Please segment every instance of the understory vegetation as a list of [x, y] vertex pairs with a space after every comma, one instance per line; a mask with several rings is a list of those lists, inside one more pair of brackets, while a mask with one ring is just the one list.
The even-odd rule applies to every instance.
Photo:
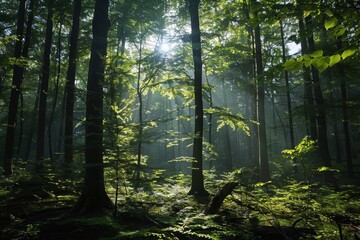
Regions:
[[[80, 193], [81, 185], [81, 166], [74, 166], [78, 174], [65, 175], [62, 167], [53, 162], [49, 162], [41, 173], [20, 167], [11, 178], [1, 179], [1, 239], [174, 239], [356, 239], [359, 235], [360, 213], [360, 189], [341, 180], [339, 186], [326, 186], [309, 178], [294, 179], [284, 175], [284, 169], [278, 167], [277, 174], [272, 182], [260, 183], [255, 181], [253, 170], [245, 167], [235, 171], [218, 176], [211, 170], [205, 172], [205, 185], [212, 197], [228, 183], [236, 183], [236, 187], [231, 190], [215, 214], [204, 214], [210, 202], [211, 197], [198, 199], [188, 195], [190, 176], [184, 174], [170, 175], [164, 170], [149, 170], [144, 174], [141, 187], [136, 189], [130, 179], [119, 178], [118, 196], [116, 196], [116, 177], [114, 169], [110, 168], [106, 172], [109, 180], [106, 184], [107, 193], [114, 202], [116, 197], [117, 204], [113, 214], [77, 216], [72, 215], [71, 210]], [[324, 169], [314, 169], [312, 178], [315, 179], [321, 175]]]

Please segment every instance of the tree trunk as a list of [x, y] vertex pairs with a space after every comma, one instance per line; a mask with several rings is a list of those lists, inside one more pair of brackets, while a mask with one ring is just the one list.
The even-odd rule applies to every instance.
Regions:
[[[305, 99], [304, 104], [305, 106], [304, 110], [305, 114], [305, 119], [307, 130], [307, 134], [311, 136], [312, 139], [317, 139], [317, 131], [316, 120], [314, 112], [314, 105], [313, 86], [310, 72], [309, 68], [303, 67], [304, 92], [304, 97]], [[302, 17], [299, 17], [299, 29], [301, 41], [301, 51], [302, 55], [308, 54], [309, 53], [308, 46], [306, 38], [306, 32], [304, 24]]]
[[[224, 126], [223, 132], [224, 130], [224, 134], [225, 142], [224, 140], [225, 146], [224, 148], [226, 152], [225, 155], [224, 170], [227, 171], [231, 171], [233, 167], [232, 151], [230, 135], [229, 126]], [[223, 78], [222, 84], [224, 100], [224, 106], [227, 107], [228, 107], [228, 101], [226, 92], [225, 87], [225, 81]]]
[[265, 86], [264, 81], [263, 70], [261, 46], [260, 28], [258, 24], [255, 29], [255, 48], [256, 68], [257, 90], [257, 119], [259, 123], [258, 128], [259, 165], [260, 175], [260, 181], [265, 182], [270, 180], [270, 172], [269, 168], [268, 155], [266, 133], [266, 123], [265, 118], [266, 120], [265, 111]]
[[[316, 104], [317, 114], [318, 132], [319, 148], [322, 161], [325, 166], [330, 168], [332, 167], [327, 135], [327, 126], [326, 119], [325, 106], [321, 88], [320, 83], [320, 79], [318, 70], [315, 67], [311, 66], [312, 75], [314, 84], [314, 95]], [[325, 173], [325, 181], [328, 183], [335, 184], [336, 182], [335, 177], [333, 172], [329, 171]], [[308, 39], [310, 53], [316, 50], [314, 39], [312, 34]], [[308, 32], [311, 28], [311, 17], [306, 18], [306, 26], [309, 27]]]
[[211, 200], [210, 202], [204, 211], [204, 214], [207, 215], [212, 214], [216, 214], [219, 210], [222, 204], [226, 197], [232, 193], [232, 191], [240, 184], [237, 182], [228, 182], [219, 190]]
[[192, 174], [192, 181], [191, 188], [188, 194], [198, 197], [207, 197], [209, 194], [204, 187], [203, 168], [202, 164], [203, 160], [202, 149], [203, 151], [203, 117], [204, 115], [203, 110], [202, 87], [202, 61], [200, 29], [199, 18], [199, 8], [200, 0], [188, 0], [187, 2], [191, 19], [191, 36], [193, 57], [194, 67], [194, 80], [195, 102], [195, 125], [193, 151]]
[[137, 86], [136, 90], [139, 103], [139, 108], [138, 113], [139, 123], [137, 149], [137, 160], [136, 177], [136, 181], [135, 188], [138, 189], [140, 182], [141, 161], [142, 150], [143, 130], [143, 101], [141, 81], [141, 71], [142, 57], [143, 39], [143, 35], [140, 36], [139, 51], [138, 74], [137, 77]]
[[53, 15], [53, 8], [51, 3], [49, 3], [47, 20], [46, 29], [45, 48], [44, 50], [42, 72], [41, 81], [41, 88], [39, 94], [40, 94], [39, 103], [38, 122], [37, 137], [36, 160], [39, 161], [44, 159], [45, 145], [45, 138], [46, 116], [46, 104], [48, 92], [48, 86], [50, 74], [50, 59], [52, 40], [53, 23], [52, 19]]
[[[284, 74], [286, 89], [287, 103], [288, 115], [289, 127], [290, 141], [290, 145], [291, 149], [295, 149], [295, 141], [294, 132], [293, 119], [292, 108], [291, 97], [289, 81], [288, 71], [284, 70]], [[281, 39], [282, 51], [282, 57], [283, 63], [285, 63], [287, 59], [286, 58], [286, 53], [284, 35], [283, 24], [281, 20], [280, 22]], [[293, 169], [294, 173], [298, 172], [297, 166], [295, 160]]]
[[[34, 17], [34, 8], [35, 0], [31, 0], [30, 2], [28, 12], [29, 10], [26, 26], [25, 38], [22, 53], [22, 57], [26, 59], [28, 58], [28, 55], [30, 44], [32, 30], [32, 26]], [[21, 94], [21, 90], [20, 88], [20, 92], [21, 102], [20, 109], [21, 113], [20, 114], [21, 116], [19, 136], [18, 145], [18, 155], [19, 157], [23, 157], [21, 153], [21, 149], [23, 141], [23, 113], [23, 95]], [[25, 68], [21, 68], [21, 82], [23, 81], [25, 70]]]
[[[23, 67], [18, 64], [15, 64], [13, 70], [12, 86], [8, 114], [7, 129], [6, 133], [5, 148], [5, 154], [3, 164], [4, 171], [4, 175], [11, 175], [13, 171], [12, 169], [13, 147], [14, 149], [15, 133], [16, 121], [18, 106], [19, 98], [19, 94], [21, 90]], [[22, 41], [24, 29], [25, 15], [25, 0], [20, 0], [19, 3], [17, 23], [17, 28], [16, 33], [17, 39], [15, 44], [15, 48], [14, 57], [19, 60], [21, 56], [22, 46]]]
[[[28, 140], [25, 153], [25, 160], [29, 160], [33, 143], [33, 138], [34, 132], [35, 130], [33, 126], [30, 126], [30, 128], [28, 132]], [[39, 103], [39, 96], [40, 88], [41, 86], [39, 81], [36, 91], [36, 96], [34, 104], [33, 111], [31, 112], [37, 112]], [[36, 116], [32, 116], [32, 121], [36, 121]]]
[[53, 154], [52, 139], [52, 125], [54, 117], [56, 107], [58, 98], [59, 89], [59, 85], [61, 70], [61, 36], [62, 24], [62, 20], [61, 18], [59, 25], [58, 35], [57, 50], [57, 62], [58, 60], [57, 66], [57, 70], [55, 86], [54, 93], [54, 99], [49, 121], [48, 126], [48, 139], [49, 155], [51, 160], [55, 159]]
[[[354, 177], [353, 164], [352, 146], [351, 145], [350, 134], [349, 115], [347, 101], [348, 100], [347, 93], [347, 84], [346, 84], [344, 67], [340, 66], [338, 69], [340, 78], [341, 78], [341, 101], [342, 105], [343, 121], [343, 126], [345, 138], [345, 145], [346, 159], [347, 171], [348, 177]], [[337, 44], [339, 49], [341, 49], [342, 48], [342, 44], [341, 39], [338, 39]]]
[[74, 95], [75, 89], [75, 81], [77, 58], [79, 29], [80, 21], [80, 16], [82, 4], [82, 0], [74, 0], [74, 8], [72, 24], [72, 28], [70, 36], [69, 62], [66, 79], [66, 104], [65, 125], [64, 154], [65, 162], [69, 164], [69, 163], [73, 162], [73, 133], [74, 103], [75, 99]]
[[103, 150], [102, 146], [103, 134], [103, 86], [105, 66], [105, 60], [107, 52], [107, 37], [109, 26], [108, 12], [109, 0], [96, 0], [94, 16], [92, 24], [93, 32], [93, 37], [91, 47], [91, 53], [88, 77], [86, 107], [86, 121], [85, 130], [86, 134], [85, 143], [85, 171], [83, 191], [80, 197], [74, 207], [72, 212], [79, 214], [98, 214], [111, 211], [112, 205], [111, 201], [105, 192], [104, 179]]

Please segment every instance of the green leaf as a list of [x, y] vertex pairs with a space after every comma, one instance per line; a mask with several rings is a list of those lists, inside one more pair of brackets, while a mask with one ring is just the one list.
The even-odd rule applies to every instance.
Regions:
[[326, 21], [324, 25], [326, 29], [327, 30], [336, 26], [338, 22], [338, 20], [334, 17], [332, 17]]
[[318, 172], [341, 172], [339, 170], [324, 166], [321, 167], [315, 170]]
[[286, 61], [283, 65], [285, 69], [286, 70], [299, 71], [302, 67], [302, 62], [296, 61], [291, 59], [291, 60]]
[[327, 69], [329, 67], [328, 60], [327, 62], [328, 58], [329, 57], [320, 57], [318, 58], [313, 60], [312, 63], [312, 64], [320, 73]]
[[331, 67], [337, 63], [341, 60], [341, 58], [340, 54], [336, 54], [331, 56], [330, 55], [330, 59], [329, 66]]
[[304, 61], [304, 65], [307, 67], [309, 67], [312, 63], [312, 59], [308, 59]]
[[341, 28], [337, 29], [335, 35], [338, 37], [342, 36], [345, 32], [346, 30], [347, 29], [343, 27], [339, 27]]
[[291, 60], [286, 61], [283, 65], [285, 68], [285, 70], [291, 70], [293, 67], [295, 63], [296, 65], [296, 61], [291, 59]]
[[323, 56], [323, 50], [318, 50], [316, 51], [315, 51], [309, 55], [314, 58], [315, 58]]
[[343, 58], [341, 59], [346, 59], [348, 57], [353, 55], [354, 53], [355, 55], [356, 49], [348, 49], [344, 51], [341, 56]]

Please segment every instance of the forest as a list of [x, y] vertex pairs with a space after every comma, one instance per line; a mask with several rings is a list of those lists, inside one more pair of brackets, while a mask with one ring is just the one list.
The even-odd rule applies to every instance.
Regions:
[[355, 0], [43, 0], [0, 0], [0, 239], [166, 239], [191, 240], [316, 239], [360, 240], [360, 28], [360, 2]]

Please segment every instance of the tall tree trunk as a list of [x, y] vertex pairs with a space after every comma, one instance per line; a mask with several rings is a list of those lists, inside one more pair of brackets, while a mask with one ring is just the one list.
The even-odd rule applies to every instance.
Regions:
[[[290, 91], [289, 78], [288, 71], [284, 70], [284, 74], [286, 89], [287, 102], [288, 116], [289, 126], [290, 142], [290, 146], [293, 150], [295, 147], [294, 127], [293, 125], [293, 115], [292, 110], [291, 95]], [[285, 63], [287, 59], [286, 58], [286, 53], [284, 36], [283, 23], [284, 22], [280, 21], [281, 40], [282, 52], [282, 57], [283, 63]], [[298, 172], [297, 166], [295, 160], [293, 169], [294, 173]]]
[[[287, 102], [288, 116], [289, 126], [290, 142], [290, 146], [291, 148], [295, 148], [294, 130], [293, 121], [292, 107], [291, 98], [290, 87], [289, 83], [289, 79], [288, 70], [287, 72], [285, 69], [284, 74], [286, 89]], [[282, 53], [282, 59], [285, 64], [286, 61], [286, 53], [284, 35], [283, 24], [281, 20], [280, 22], [281, 37]], [[293, 169], [296, 170], [297, 172], [297, 169]]]
[[[225, 142], [225, 146], [224, 148], [226, 152], [225, 155], [224, 170], [227, 171], [231, 171], [233, 167], [232, 151], [230, 135], [229, 126], [225, 126], [224, 129], [224, 135], [225, 139], [224, 144]], [[228, 107], [228, 101], [226, 92], [225, 87], [225, 81], [223, 78], [222, 84], [224, 100], [224, 106], [227, 107]]]
[[[247, 144], [251, 147], [249, 150], [249, 157], [254, 166], [259, 169], [259, 165], [258, 138], [258, 133], [256, 124], [250, 124], [250, 135], [249, 144]], [[250, 49], [252, 49], [252, 57], [249, 61], [249, 66], [251, 66], [250, 76], [249, 79], [255, 79], [256, 75], [256, 71], [255, 42], [254, 31], [251, 25], [247, 26], [248, 38], [247, 42]], [[256, 99], [257, 94], [256, 83], [249, 82], [249, 90], [250, 94], [249, 103], [249, 117], [255, 121], [258, 121], [257, 116], [257, 103]], [[243, 10], [247, 21], [250, 21], [250, 6], [245, 0], [243, 3]]]
[[[22, 57], [26, 59], [28, 58], [28, 54], [30, 46], [31, 35], [32, 31], [32, 27], [34, 16], [34, 10], [35, 0], [31, 0], [29, 4], [29, 8], [28, 11], [29, 11], [27, 20], [24, 44], [22, 52]], [[22, 158], [21, 149], [23, 141], [23, 135], [24, 137], [23, 130], [23, 104], [24, 104], [23, 100], [23, 96], [20, 89], [20, 117], [21, 118], [20, 123], [20, 127], [18, 145], [18, 156]], [[21, 72], [21, 82], [23, 81], [24, 75], [26, 69], [22, 67]]]
[[[303, 67], [304, 92], [304, 96], [305, 100], [304, 102], [305, 108], [304, 110], [305, 114], [305, 119], [307, 130], [307, 134], [311, 136], [312, 139], [317, 139], [318, 134], [317, 133], [317, 128], [316, 119], [314, 111], [314, 105], [313, 86], [312, 82], [311, 75], [309, 68]], [[299, 23], [299, 30], [301, 41], [301, 51], [302, 55], [308, 54], [309, 53], [307, 40], [306, 39], [306, 32], [304, 22], [302, 18], [302, 16], [300, 16], [298, 21]]]
[[43, 58], [42, 74], [41, 79], [41, 88], [39, 93], [40, 95], [39, 102], [38, 123], [37, 136], [36, 159], [38, 162], [44, 158], [45, 146], [45, 138], [46, 116], [46, 105], [48, 90], [48, 86], [50, 74], [50, 58], [52, 41], [53, 29], [53, 19], [52, 21], [53, 14], [53, 10], [52, 3], [49, 3], [48, 10], [46, 29], [45, 46]]
[[105, 192], [104, 179], [103, 149], [102, 145], [103, 135], [103, 88], [105, 65], [105, 60], [107, 52], [107, 36], [110, 23], [109, 22], [108, 14], [109, 0], [96, 0], [95, 9], [92, 25], [93, 33], [93, 37], [91, 47], [91, 54], [89, 68], [87, 88], [86, 110], [85, 141], [85, 169], [84, 184], [81, 196], [78, 200], [73, 209], [73, 213], [82, 214], [92, 213], [97, 214], [111, 211], [112, 207], [111, 201]]
[[74, 95], [75, 89], [76, 63], [77, 64], [78, 39], [79, 33], [80, 17], [82, 5], [82, 0], [74, 0], [74, 6], [72, 24], [72, 28], [70, 36], [69, 62], [66, 79], [66, 94], [65, 125], [64, 154], [65, 162], [69, 164], [69, 163], [73, 162], [73, 133], [74, 103], [75, 99]]
[[194, 67], [194, 80], [195, 102], [195, 125], [194, 138], [193, 151], [192, 174], [192, 181], [191, 188], [188, 194], [198, 197], [205, 197], [209, 195], [204, 186], [203, 167], [203, 157], [202, 153], [203, 147], [203, 118], [204, 114], [203, 110], [202, 87], [202, 64], [201, 41], [200, 33], [199, 14], [199, 10], [200, 0], [188, 0], [187, 2], [191, 19], [191, 34], [192, 48]]
[[258, 143], [259, 161], [260, 181], [265, 182], [270, 180], [270, 174], [268, 158], [268, 154], [266, 134], [265, 98], [265, 86], [263, 73], [262, 54], [260, 27], [258, 24], [255, 29], [255, 50], [256, 68], [257, 90], [257, 121], [259, 122], [258, 129]]
[[[325, 166], [331, 168], [332, 164], [331, 163], [331, 157], [330, 155], [327, 134], [327, 126], [326, 119], [325, 106], [322, 92], [320, 84], [320, 79], [318, 70], [315, 67], [311, 66], [311, 70], [314, 84], [314, 94], [316, 105], [317, 115], [316, 119], [318, 124], [318, 132], [319, 148], [322, 161]], [[325, 181], [328, 183], [335, 184], [336, 182], [335, 177], [333, 172], [329, 171], [325, 173]], [[308, 39], [309, 47], [309, 52], [314, 52], [316, 49], [314, 39], [312, 34]], [[308, 33], [312, 32], [311, 26], [312, 22], [311, 17], [306, 17], [306, 25]]]
[[138, 188], [140, 183], [141, 160], [142, 150], [143, 130], [143, 98], [142, 94], [141, 77], [142, 52], [143, 44], [143, 36], [139, 36], [141, 37], [139, 45], [139, 56], [138, 69], [137, 82], [137, 86], [136, 90], [139, 103], [138, 117], [139, 119], [138, 139], [137, 146], [137, 160], [136, 179], [136, 188]]
[[[211, 113], [209, 113], [208, 128], [208, 141], [210, 146], [214, 145], [213, 144], [213, 114]], [[209, 97], [209, 107], [210, 109], [213, 108], [213, 95], [211, 87], [210, 87], [208, 92], [209, 94], [208, 99]], [[212, 170], [213, 164], [212, 153], [210, 153], [209, 162], [209, 170]], [[205, 76], [207, 84], [210, 86], [210, 82], [208, 76], [206, 72], [206, 67], [205, 69]]]
[[[347, 167], [347, 171], [348, 177], [354, 177], [353, 164], [352, 146], [351, 145], [350, 134], [349, 115], [347, 101], [348, 100], [347, 93], [347, 86], [345, 78], [346, 75], [343, 67], [342, 66], [338, 68], [339, 72], [339, 75], [341, 79], [341, 101], [342, 105], [343, 121], [343, 126], [345, 138], [346, 163]], [[339, 49], [343, 48], [342, 47], [342, 44], [341, 39], [338, 39], [337, 44]]]
[[[34, 132], [35, 130], [33, 126], [30, 126], [30, 128], [28, 132], [28, 140], [25, 153], [25, 160], [29, 160], [33, 143], [33, 138]], [[37, 112], [39, 103], [39, 94], [41, 86], [41, 85], [40, 81], [36, 90], [36, 96], [33, 109], [32, 113], [33, 112]], [[32, 116], [32, 119], [30, 120], [36, 121], [36, 116]]]
[[61, 69], [61, 38], [62, 24], [62, 20], [61, 18], [59, 25], [58, 33], [57, 52], [57, 71], [55, 84], [54, 95], [54, 99], [49, 121], [48, 126], [48, 139], [49, 155], [51, 160], [54, 160], [52, 142], [52, 125], [54, 117], [56, 107], [58, 98]]
[[[18, 108], [19, 94], [21, 90], [23, 67], [19, 64], [16, 63], [14, 66], [13, 71], [12, 85], [10, 101], [9, 105], [7, 127], [5, 145], [5, 154], [3, 164], [4, 171], [4, 175], [11, 175], [13, 171], [12, 168], [12, 164], [13, 152], [15, 137], [15, 132], [17, 112]], [[19, 3], [17, 23], [17, 28], [16, 33], [17, 39], [15, 44], [15, 48], [14, 57], [19, 60], [21, 56], [22, 46], [22, 41], [24, 29], [25, 17], [25, 0], [20, 0]]]

